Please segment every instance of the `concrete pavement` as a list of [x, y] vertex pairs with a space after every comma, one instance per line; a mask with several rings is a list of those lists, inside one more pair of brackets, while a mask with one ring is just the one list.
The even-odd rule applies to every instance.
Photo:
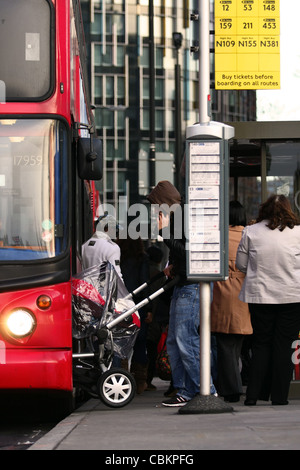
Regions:
[[[258, 402], [255, 407], [247, 407], [243, 405], [244, 398], [238, 403], [231, 404], [233, 411], [218, 413], [194, 413], [182, 414], [178, 412], [179, 408], [168, 408], [161, 405], [168, 383], [155, 378], [156, 391], [148, 391], [136, 396], [129, 405], [117, 409], [109, 408], [97, 399], [92, 399], [60, 423], [32, 446], [28, 450], [101, 450], [103, 459], [121, 459], [124, 450], [129, 459], [139, 455], [137, 451], [151, 451], [146, 455], [152, 456], [152, 464], [166, 462], [157, 462], [159, 451], [168, 451], [168, 455], [181, 455], [182, 463], [193, 463], [183, 459], [197, 459], [197, 451], [202, 450], [300, 450], [300, 399], [291, 399], [288, 406], [272, 406], [270, 402]], [[124, 463], [124, 461], [104, 461], [113, 464]], [[135, 461], [129, 462], [125, 461], [135, 467]]]

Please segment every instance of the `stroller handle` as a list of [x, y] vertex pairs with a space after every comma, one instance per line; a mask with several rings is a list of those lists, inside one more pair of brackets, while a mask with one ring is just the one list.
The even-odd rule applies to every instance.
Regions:
[[176, 276], [176, 277], [162, 286], [162, 287], [155, 292], [150, 295], [140, 302], [138, 303], [133, 307], [122, 314], [117, 318], [109, 322], [105, 327], [109, 330], [140, 308], [141, 308], [149, 303], [164, 292], [172, 287], [177, 284], [180, 278], [180, 276]]
[[166, 277], [164, 271], [162, 271], [160, 272], [152, 277], [152, 278], [138, 287], [131, 293], [130, 293], [124, 298], [126, 299], [131, 298], [135, 295], [143, 290], [147, 287], [151, 285], [151, 284], [164, 277]]

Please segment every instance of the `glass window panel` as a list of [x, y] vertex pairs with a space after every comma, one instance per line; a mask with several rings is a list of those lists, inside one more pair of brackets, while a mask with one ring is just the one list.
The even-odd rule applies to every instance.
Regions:
[[149, 111], [147, 109], [143, 109], [143, 130], [148, 130], [150, 126], [149, 117]]
[[5, 83], [6, 101], [23, 101], [42, 100], [48, 98], [53, 86], [52, 75], [54, 68], [52, 57], [54, 57], [52, 32], [54, 28], [52, 22], [54, 13], [52, 2], [27, 0], [1, 0], [0, 52], [1, 72], [1, 81]]
[[155, 67], [158, 68], [163, 68], [163, 49], [161, 48], [156, 48], [155, 53]]
[[117, 46], [117, 63], [116, 65], [120, 67], [124, 67], [125, 63], [125, 50], [124, 46]]
[[164, 81], [161, 79], [156, 79], [155, 82], [155, 98], [158, 99], [163, 99], [164, 95]]
[[106, 16], [106, 34], [110, 34], [111, 36], [112, 32], [113, 18], [113, 16], [109, 14], [107, 15]]
[[124, 98], [125, 96], [125, 78], [123, 77], [117, 77], [117, 97], [120, 98]]
[[116, 31], [117, 35], [121, 35], [121, 36], [125, 34], [125, 16], [123, 15], [114, 15], [113, 19], [114, 23], [116, 26]]
[[99, 128], [105, 128], [112, 129], [114, 126], [114, 118], [113, 111], [103, 108], [96, 108], [95, 113], [95, 117], [96, 127]]
[[[261, 177], [244, 177], [240, 176], [236, 182], [233, 177], [230, 178], [229, 191], [229, 199], [234, 200], [237, 198], [240, 203], [245, 207], [246, 213], [247, 222], [249, 222], [256, 219], [258, 215], [258, 210], [261, 203]], [[237, 184], [237, 196], [235, 193], [235, 184]]]
[[149, 78], [145, 78], [144, 76], [143, 81], [143, 99], [149, 99], [150, 95], [149, 86]]
[[94, 65], [97, 66], [101, 65], [101, 48], [100, 44], [94, 44]]
[[93, 34], [102, 34], [102, 14], [98, 13], [95, 13], [94, 16], [94, 22], [91, 22], [90, 25], [90, 32]]
[[112, 192], [113, 190], [113, 173], [109, 170], [107, 170], [106, 177], [106, 189], [108, 192]]
[[106, 50], [105, 54], [100, 54], [100, 61], [99, 65], [112, 65], [113, 63], [113, 50], [111, 45], [106, 45]]
[[125, 192], [126, 190], [126, 176], [125, 172], [122, 172], [122, 171], [118, 173], [118, 192]]
[[[112, 8], [114, 4], [115, 5], [119, 5], [123, 6], [123, 10], [124, 10], [125, 4], [125, 0], [114, 0], [113, 2], [110, 0], [104, 0], [105, 6], [106, 4], [106, 9]], [[101, 9], [102, 11], [103, 5], [103, 0], [95, 0], [93, 1], [95, 9]]]
[[[156, 79], [155, 82], [155, 98], [161, 100], [164, 98], [164, 81], [161, 79]], [[150, 95], [149, 94], [149, 78], [145, 77], [143, 79], [143, 99], [149, 99]]]
[[119, 148], [115, 149], [115, 158], [119, 159], [120, 160], [125, 160], [126, 158], [125, 141], [121, 140], [119, 140], [118, 143], [118, 147]]
[[164, 129], [164, 112], [161, 110], [156, 110], [155, 115], [155, 129], [160, 131]]
[[0, 121], [0, 252], [0, 261], [21, 260], [29, 260], [54, 257], [60, 254], [66, 249], [68, 228], [68, 136], [66, 128], [60, 121], [48, 119], [31, 119], [9, 120], [5, 119]]
[[103, 93], [102, 91], [103, 81], [103, 77], [99, 76], [95, 76], [94, 79], [94, 94], [95, 98], [102, 98]]
[[117, 128], [120, 129], [125, 129], [125, 112], [123, 111], [117, 111]]
[[122, 172], [118, 172], [117, 183], [118, 188], [114, 188], [114, 174], [113, 170], [108, 170], [107, 173], [107, 190], [108, 192], [112, 192], [116, 190], [119, 192], [125, 192], [126, 186], [125, 182], [126, 184], [125, 174]]
[[125, 160], [126, 156], [125, 151], [125, 142], [122, 140], [118, 140], [117, 144], [117, 148], [115, 148], [115, 140], [107, 140], [107, 148], [106, 157], [108, 161], [119, 159], [117, 160]]
[[114, 77], [112, 76], [106, 76], [106, 97], [110, 98], [114, 96]]
[[267, 195], [276, 194], [283, 194], [288, 197], [294, 210], [299, 210], [300, 196], [300, 142], [296, 141], [292, 142], [266, 142], [267, 162]]
[[143, 46], [142, 50], [142, 54], [140, 58], [140, 65], [143, 67], [149, 67], [149, 48], [144, 46]]

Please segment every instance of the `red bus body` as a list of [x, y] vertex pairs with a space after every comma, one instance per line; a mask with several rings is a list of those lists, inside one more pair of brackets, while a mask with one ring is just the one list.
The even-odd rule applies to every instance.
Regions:
[[[5, 316], [14, 308], [22, 306], [31, 310], [37, 319], [37, 327], [33, 334], [25, 338], [19, 340], [12, 338], [7, 339], [3, 336], [0, 346], [0, 380], [1, 388], [18, 389], [43, 389], [72, 390], [72, 363], [71, 310], [71, 293], [70, 282], [59, 285], [35, 289], [22, 290], [5, 294], [0, 294], [0, 304], [6, 306], [1, 308], [1, 322], [5, 322]], [[35, 302], [41, 294], [48, 295], [53, 301], [50, 309], [45, 312], [40, 312]]]
[[[14, 160], [9, 171], [0, 170], [0, 200], [3, 204], [0, 220], [7, 209], [7, 203], [13, 208], [8, 224], [8, 214], [2, 223], [3, 234], [0, 249], [0, 390], [15, 389], [56, 390], [69, 392], [73, 391], [72, 372], [72, 311], [71, 280], [80, 262], [80, 246], [92, 232], [96, 201], [95, 183], [77, 176], [76, 138], [81, 134], [82, 115], [86, 116], [86, 129], [92, 129], [92, 118], [84, 73], [83, 43], [78, 30], [81, 17], [79, 0], [39, 0], [45, 9], [50, 11], [51, 21], [52, 78], [50, 90], [46, 98], [23, 99], [7, 98], [0, 103], [0, 122], [2, 123], [3, 151], [0, 155], [0, 164], [2, 169], [10, 154]], [[9, 315], [21, 309], [22, 314], [28, 312], [34, 324], [29, 334], [16, 336], [7, 327]], [[26, 61], [24, 70], [41, 60], [43, 40], [38, 33], [34, 37], [26, 34]], [[0, 0], [0, 7], [4, 17], [3, 24], [20, 15], [18, 2], [10, 2], [16, 6], [11, 7], [9, 0]], [[47, 124], [40, 150], [47, 143], [48, 160], [38, 151], [34, 150], [35, 139], [40, 137], [44, 119]], [[46, 211], [42, 204], [37, 210], [34, 205], [39, 194], [47, 201], [47, 216], [42, 215], [39, 223], [39, 211]], [[25, 188], [26, 176], [34, 182], [36, 174], [42, 184], [30, 194], [30, 184]], [[77, 200], [78, 193], [90, 202], [88, 222], [82, 207], [78, 212], [83, 203]], [[17, 142], [14, 131], [10, 130], [10, 120], [20, 122]], [[32, 232], [35, 223], [34, 233], [41, 237], [36, 243], [25, 240]], [[34, 136], [22, 153], [22, 139], [30, 138], [31, 131]], [[48, 305], [38, 304], [37, 299], [43, 296], [49, 300]], [[36, 0], [21, 1], [34, 10]], [[3, 80], [0, 66], [0, 77], [9, 90], [9, 79]], [[60, 156], [59, 163], [55, 161], [57, 153], [67, 157]], [[16, 73], [22, 73], [16, 63]], [[7, 144], [10, 134], [15, 137]], [[20, 178], [20, 188], [15, 188]], [[11, 154], [6, 153], [6, 144]], [[85, 224], [85, 233], [80, 232]], [[12, 173], [14, 183], [10, 183]], [[11, 8], [16, 8], [13, 15]], [[36, 44], [37, 37], [41, 42]], [[23, 226], [26, 236], [21, 230]]]

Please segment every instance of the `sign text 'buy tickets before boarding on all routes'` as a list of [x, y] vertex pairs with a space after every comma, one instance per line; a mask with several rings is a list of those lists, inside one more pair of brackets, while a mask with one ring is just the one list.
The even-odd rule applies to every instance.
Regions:
[[263, 89], [280, 89], [280, 0], [215, 0], [215, 89], [250, 89], [254, 90]]

